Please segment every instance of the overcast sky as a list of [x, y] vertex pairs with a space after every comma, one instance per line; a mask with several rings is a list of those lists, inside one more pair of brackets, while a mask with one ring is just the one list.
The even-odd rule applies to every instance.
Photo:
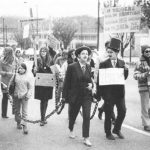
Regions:
[[[22, 16], [29, 17], [29, 9], [31, 6], [33, 10], [33, 14], [36, 18], [38, 11], [38, 17], [50, 17], [48, 16], [55, 17], [70, 16], [83, 15], [87, 15], [96, 17], [97, 15], [97, 4], [98, 0], [0, 0], [0, 17], [4, 16], [5, 15], [18, 16]], [[121, 5], [122, 4], [127, 4], [125, 5], [131, 4], [133, 0], [120, 0]], [[100, 0], [101, 4], [103, 0]]]

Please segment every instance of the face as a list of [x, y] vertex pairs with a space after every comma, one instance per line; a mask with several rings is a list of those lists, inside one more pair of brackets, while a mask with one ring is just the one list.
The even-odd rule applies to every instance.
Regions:
[[73, 51], [71, 55], [72, 59], [74, 60], [76, 58], [75, 51]]
[[44, 49], [41, 50], [41, 55], [42, 57], [46, 57], [47, 51]]
[[117, 53], [112, 50], [108, 48], [107, 51], [108, 57], [112, 60], [113, 60], [117, 59], [118, 53]]
[[20, 51], [16, 51], [16, 56], [21, 56], [21, 52]]
[[147, 48], [144, 52], [144, 56], [146, 57], [150, 57], [150, 48]]
[[86, 50], [82, 50], [78, 57], [79, 57], [79, 60], [85, 63], [87, 62], [88, 58], [88, 51]]
[[18, 70], [18, 71], [20, 74], [24, 74], [26, 71], [21, 65]]

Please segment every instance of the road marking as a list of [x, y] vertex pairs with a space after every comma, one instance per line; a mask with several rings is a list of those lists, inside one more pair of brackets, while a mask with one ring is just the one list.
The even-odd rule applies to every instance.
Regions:
[[136, 132], [150, 137], [150, 133], [149, 133], [145, 131], [143, 131], [134, 127], [124, 124], [122, 126], [128, 129], [132, 130]]

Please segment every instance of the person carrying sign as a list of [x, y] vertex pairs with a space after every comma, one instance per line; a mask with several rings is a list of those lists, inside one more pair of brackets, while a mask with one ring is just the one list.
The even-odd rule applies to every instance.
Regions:
[[[40, 105], [41, 117], [41, 121], [40, 126], [43, 126], [48, 123], [47, 122], [45, 118], [45, 116], [48, 104], [48, 100], [51, 99], [52, 99], [53, 89], [53, 87], [45, 86], [35, 86], [35, 99], [39, 99], [41, 101]], [[32, 71], [34, 75], [35, 77], [36, 75], [36, 73], [48, 73], [52, 74], [52, 71], [50, 67], [52, 63], [52, 60], [50, 56], [47, 48], [46, 47], [42, 47], [40, 50], [39, 54], [40, 56], [37, 60], [37, 67], [34, 62]]]
[[[106, 138], [110, 140], [115, 140], [115, 138], [112, 133], [117, 134], [118, 137], [122, 139], [124, 138], [123, 134], [121, 132], [121, 127], [126, 114], [125, 95], [125, 88], [123, 84], [112, 84], [111, 82], [111, 85], [107, 84], [108, 85], [100, 85], [99, 80], [99, 78], [101, 78], [100, 74], [98, 77], [97, 87], [97, 91], [96, 98], [99, 99], [100, 99], [101, 96], [104, 99], [105, 115], [104, 127], [106, 135]], [[118, 59], [118, 54], [120, 50], [120, 46], [121, 42], [120, 40], [115, 38], [111, 38], [110, 42], [106, 51], [107, 51], [109, 58], [106, 60], [100, 63], [100, 65], [99, 69], [106, 69], [104, 70], [115, 68], [123, 68], [124, 75], [123, 80], [128, 78], [128, 69], [123, 60]], [[113, 110], [114, 105], [116, 105], [117, 111], [118, 112], [115, 124], [113, 129], [111, 132], [111, 124], [112, 126], [111, 118]]]

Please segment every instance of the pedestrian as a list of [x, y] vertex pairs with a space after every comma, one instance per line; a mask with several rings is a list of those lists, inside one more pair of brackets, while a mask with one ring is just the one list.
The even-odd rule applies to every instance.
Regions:
[[141, 45], [142, 54], [140, 58], [140, 60], [137, 64], [134, 71], [134, 77], [137, 81], [138, 79], [138, 85], [139, 91], [141, 102], [141, 114], [142, 124], [144, 128], [145, 131], [149, 131], [150, 133], [150, 120], [148, 112], [149, 112], [150, 96], [150, 90], [149, 92], [150, 86], [150, 74], [149, 76], [150, 68], [150, 46], [148, 45], [143, 45], [142, 47]]
[[2, 110], [1, 108], [2, 112], [2, 118], [8, 118], [7, 114], [8, 102], [9, 95], [8, 92], [8, 85], [10, 81], [11, 78], [15, 72], [16, 68], [16, 64], [14, 55], [13, 50], [11, 47], [5, 47], [3, 53], [3, 57], [0, 61], [0, 67], [1, 83], [1, 89], [3, 94], [2, 101]]
[[73, 63], [68, 66], [65, 79], [63, 91], [63, 97], [67, 103], [69, 103], [70, 108], [69, 117], [69, 122], [70, 138], [75, 138], [74, 131], [74, 124], [77, 116], [79, 112], [81, 107], [82, 107], [83, 113], [83, 122], [82, 135], [84, 139], [84, 144], [88, 145], [86, 146], [90, 146], [92, 145], [89, 139], [90, 120], [90, 116], [92, 97], [92, 93], [93, 83], [91, 77], [91, 69], [90, 65], [87, 64], [88, 57], [91, 52], [90, 48], [85, 46], [81, 46], [83, 47], [78, 48], [75, 53], [78, 58], [78, 62]]
[[[125, 89], [124, 85], [104, 85], [99, 86], [99, 80], [98, 78], [97, 87], [97, 98], [101, 99], [100, 98], [102, 97], [104, 101], [104, 106], [105, 116], [104, 127], [106, 135], [106, 138], [110, 140], [115, 140], [115, 138], [112, 133], [116, 134], [120, 139], [123, 139], [124, 137], [122, 133], [121, 132], [121, 127], [126, 114], [125, 95]], [[100, 69], [117, 68], [123, 68], [124, 70], [124, 78], [127, 79], [128, 75], [128, 69], [124, 61], [119, 59], [118, 56], [118, 54], [120, 50], [120, 46], [121, 42], [119, 39], [115, 38], [111, 38], [110, 43], [106, 51], [107, 51], [108, 55], [109, 58], [104, 61], [100, 63]], [[114, 106], [115, 105], [117, 109], [117, 116], [115, 124], [113, 129], [111, 132], [111, 127], [112, 123], [111, 118]]]
[[[30, 78], [27, 73], [27, 67], [25, 63], [21, 63], [19, 67], [18, 68], [18, 72], [16, 73], [14, 82], [15, 82], [14, 99], [15, 99], [14, 103], [15, 109], [15, 120], [17, 123], [17, 129], [22, 129], [22, 125], [23, 127], [23, 132], [24, 134], [28, 134], [27, 123], [23, 120], [21, 120], [21, 118], [23, 119], [27, 119], [28, 100], [29, 100], [32, 94], [32, 87], [31, 83]], [[12, 82], [11, 81], [13, 81], [14, 75], [11, 80], [10, 82], [10, 86]], [[22, 114], [21, 112], [22, 110]]]
[[[98, 117], [99, 119], [102, 120], [102, 114], [103, 114], [104, 110], [105, 107], [104, 107], [104, 102], [101, 107], [98, 108]], [[111, 120], [112, 120], [112, 124], [115, 124], [115, 113], [114, 113], [114, 110], [112, 111]], [[110, 41], [106, 41], [106, 43], [105, 43], [105, 49], [107, 51], [107, 49], [110, 43]], [[108, 58], [106, 58], [107, 60]], [[106, 56], [107, 57], [107, 56]]]
[[[48, 100], [51, 99], [52, 99], [53, 93], [53, 87], [43, 86], [35, 86], [35, 92], [34, 96], [36, 100], [37, 99], [41, 101], [40, 104], [41, 119], [40, 126], [45, 126], [43, 125], [47, 124], [47, 122], [45, 116], [48, 104]], [[51, 57], [50, 57], [48, 49], [46, 47], [42, 47], [40, 50], [39, 55], [40, 56], [37, 60], [37, 65], [36, 67], [34, 62], [32, 71], [34, 75], [35, 77], [36, 75], [36, 73], [48, 73], [52, 74], [51, 68], [50, 68], [53, 63]]]

